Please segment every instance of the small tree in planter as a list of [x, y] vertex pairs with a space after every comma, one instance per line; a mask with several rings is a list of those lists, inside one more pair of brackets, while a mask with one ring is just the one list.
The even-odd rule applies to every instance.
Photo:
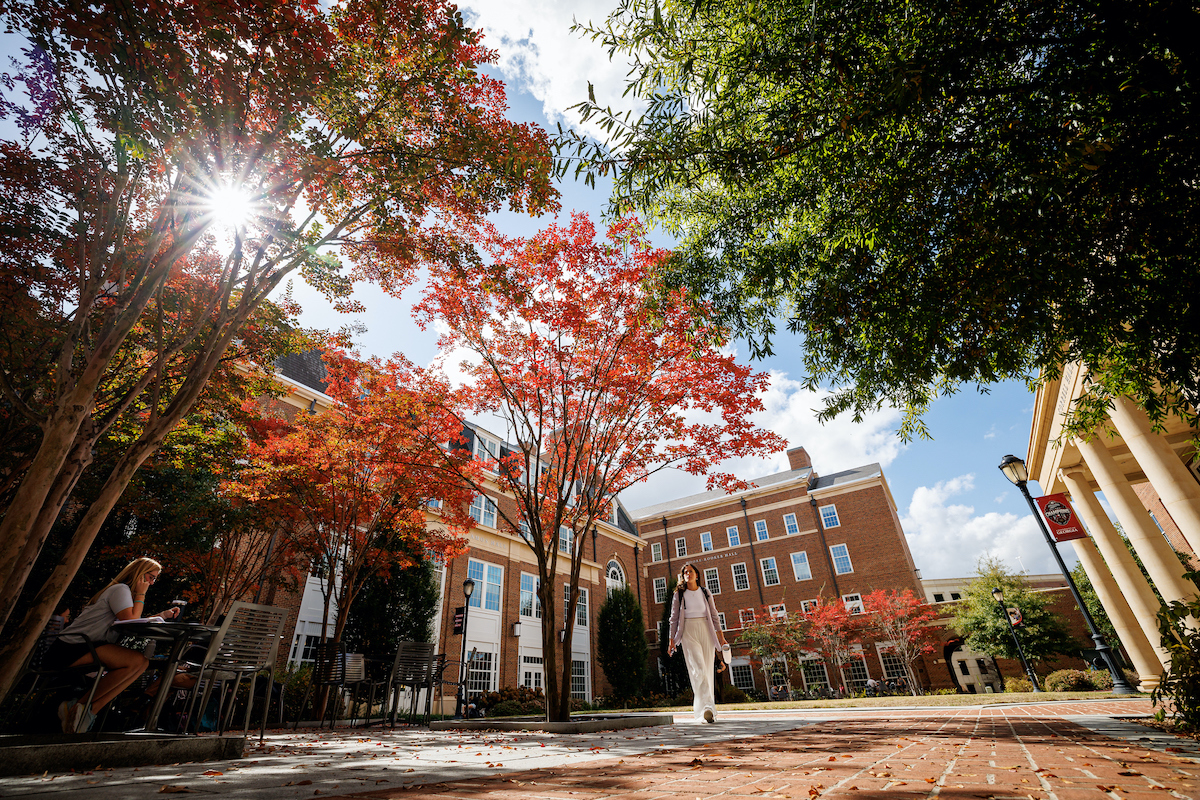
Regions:
[[904, 665], [911, 693], [915, 696], [920, 691], [912, 666], [920, 656], [933, 650], [933, 634], [928, 625], [937, 615], [937, 610], [907, 589], [902, 592], [877, 590], [863, 597], [864, 608], [872, 617], [871, 624], [880, 639], [886, 642], [885, 650], [895, 654]]
[[840, 598], [822, 598], [805, 614], [809, 625], [806, 640], [808, 649], [814, 650], [825, 660], [826, 664], [834, 667], [841, 686], [845, 685], [844, 665], [860, 655], [854, 646], [859, 641], [865, 622], [863, 615], [852, 615]]

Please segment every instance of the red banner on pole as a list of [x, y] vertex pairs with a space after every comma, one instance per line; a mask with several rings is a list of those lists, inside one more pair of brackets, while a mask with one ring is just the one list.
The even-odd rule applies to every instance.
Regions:
[[1064, 542], [1088, 537], [1087, 534], [1078, 518], [1065, 494], [1053, 494], [1036, 498], [1037, 503], [1048, 524], [1052, 535], [1057, 542]]

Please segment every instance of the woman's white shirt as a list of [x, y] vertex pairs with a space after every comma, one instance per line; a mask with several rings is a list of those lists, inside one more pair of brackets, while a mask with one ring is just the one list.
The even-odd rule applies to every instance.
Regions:
[[683, 598], [685, 619], [704, 617], [708, 615], [708, 609], [707, 602], [701, 589], [698, 588], [694, 590], [685, 590]]
[[120, 612], [133, 606], [131, 589], [127, 584], [118, 583], [106, 589], [97, 599], [96, 602], [85, 607], [74, 621], [67, 626], [61, 639], [73, 643], [82, 643], [82, 638], [76, 634], [83, 634], [94, 642], [108, 640], [111, 632], [111, 627]]

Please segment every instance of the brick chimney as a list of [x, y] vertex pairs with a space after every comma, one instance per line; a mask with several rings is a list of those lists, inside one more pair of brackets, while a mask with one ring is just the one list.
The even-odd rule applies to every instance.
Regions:
[[800, 447], [792, 448], [787, 451], [791, 470], [798, 470], [811, 468], [812, 464], [811, 460], [804, 447]]

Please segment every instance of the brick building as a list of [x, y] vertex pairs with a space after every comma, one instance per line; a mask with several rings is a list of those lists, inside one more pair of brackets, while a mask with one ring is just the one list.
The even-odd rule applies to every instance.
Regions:
[[[504, 529], [497, 507], [515, 504], [491, 482], [470, 509], [478, 524], [469, 532], [469, 552], [445, 564], [441, 572], [442, 598], [435, 624], [438, 647], [455, 661], [461, 652], [462, 637], [453, 633], [454, 609], [464, 605], [462, 585], [467, 576], [476, 582], [467, 619], [466, 650], [477, 652], [469, 673], [469, 691], [474, 694], [511, 686], [544, 687], [541, 605], [535, 594], [538, 572], [534, 553], [517, 532]], [[558, 615], [561, 622], [566, 608], [565, 592], [570, 572], [569, 554], [578, 546], [584, 549], [572, 645], [571, 696], [590, 701], [611, 691], [595, 660], [597, 613], [610, 587], [632, 585], [644, 547], [625, 509], [615, 502], [615, 514], [580, 536], [565, 529], [559, 533], [558, 597], [562, 610]], [[472, 427], [466, 432], [473, 450], [483, 460], [508, 446], [482, 428]]]
[[[445, 678], [456, 681], [463, 636], [454, 633], [454, 611], [464, 605], [462, 583], [469, 576], [477, 583], [467, 616], [466, 651], [476, 651], [468, 676], [471, 694], [493, 691], [506, 686], [544, 687], [540, 605], [534, 593], [538, 572], [533, 552], [517, 532], [503, 530], [499, 509], [514, 503], [490, 480], [470, 508], [477, 525], [469, 532], [467, 553], [435, 568], [441, 592], [433, 626], [437, 651], [446, 653], [452, 665]], [[610, 691], [603, 675], [594, 662], [596, 614], [610, 587], [630, 584], [638, 569], [638, 558], [645, 549], [626, 510], [617, 502], [612, 519], [598, 522], [592, 531], [578, 537], [564, 530], [559, 542], [559, 576], [570, 574], [569, 554], [577, 545], [584, 548], [580, 585], [581, 592], [572, 644], [572, 696], [589, 701]], [[273, 585], [265, 589], [263, 601], [288, 608], [289, 647], [281, 649], [280, 662], [297, 664], [312, 660], [313, 646], [319, 643], [323, 605], [322, 579], [308, 574], [296, 591]], [[272, 402], [287, 413], [312, 413], [333, 401], [323, 393], [325, 371], [317, 350], [282, 358], [276, 363], [277, 377], [287, 392]], [[464, 430], [469, 446], [478, 458], [488, 461], [511, 446], [476, 425]], [[430, 524], [437, 524], [437, 511], [430, 510]]]
[[[955, 604], [961, 600], [974, 577], [926, 580], [923, 584], [927, 601], [938, 607], [939, 617], [931, 623], [938, 633], [935, 650], [923, 656], [923, 671], [928, 678], [927, 689], [953, 689], [959, 692], [983, 694], [1002, 691], [1004, 677], [1025, 677], [1024, 667], [1019, 660], [992, 657], [972, 650], [966, 646], [961, 635], [950, 626]], [[1034, 666], [1042, 677], [1058, 669], [1083, 669], [1086, 665], [1085, 660], [1096, 656], [1085, 622], [1063, 577], [1058, 574], [1022, 575], [1030, 589], [1049, 595], [1048, 609], [1065, 624], [1068, 632], [1079, 645], [1079, 653], [1056, 656]], [[1128, 656], [1122, 651], [1118, 654], [1127, 664]], [[1117, 643], [1107, 642], [1115, 649]]]
[[[745, 621], [758, 612], [800, 611], [821, 597], [842, 599], [850, 608], [861, 608], [862, 596], [876, 590], [910, 590], [923, 597], [922, 583], [903, 533], [895, 503], [878, 463], [824, 476], [817, 475], [803, 446], [788, 451], [791, 470], [756, 479], [750, 489], [732, 493], [715, 491], [685, 497], [636, 510], [633, 519], [649, 549], [643, 573], [646, 591], [646, 619], [660, 620], [670, 580], [686, 562], [696, 565], [714, 599], [731, 644]], [[814, 657], [806, 663], [803, 680], [809, 690], [824, 685], [862, 686], [869, 677], [902, 676], [903, 666], [883, 652], [885, 643], [868, 642], [862, 659], [848, 664], [844, 681]], [[753, 669], [745, 653], [735, 646], [730, 679], [741, 689], [763, 691], [764, 677]], [[656, 629], [647, 634], [656, 644], [661, 633]]]

